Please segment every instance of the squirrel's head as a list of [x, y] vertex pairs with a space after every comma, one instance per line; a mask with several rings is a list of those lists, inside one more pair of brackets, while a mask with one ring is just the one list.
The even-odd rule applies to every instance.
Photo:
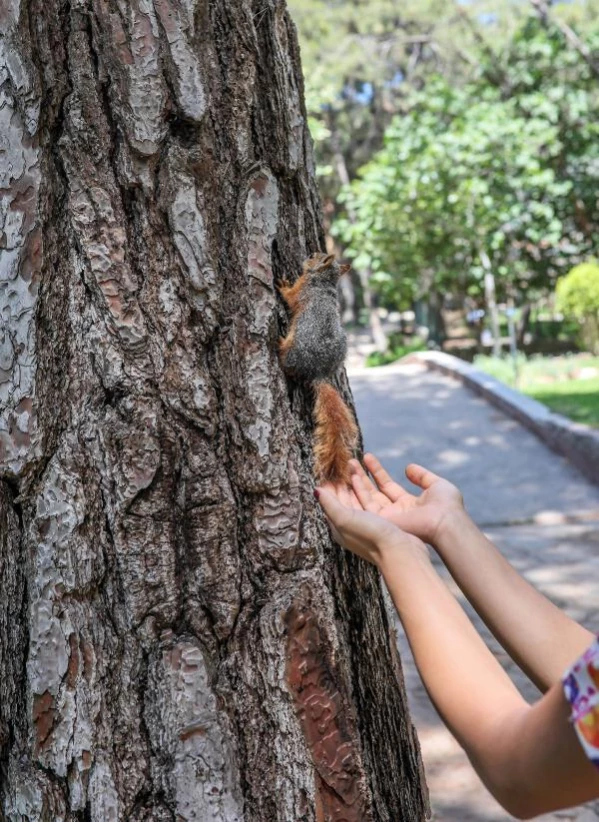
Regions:
[[304, 264], [304, 273], [308, 275], [313, 283], [332, 284], [336, 286], [338, 281], [341, 276], [350, 270], [351, 266], [348, 264], [340, 265], [336, 260], [334, 256], [329, 254], [317, 253], [308, 258]]

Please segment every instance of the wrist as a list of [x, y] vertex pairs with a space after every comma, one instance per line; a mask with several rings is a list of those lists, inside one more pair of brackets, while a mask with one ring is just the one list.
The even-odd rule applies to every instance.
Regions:
[[427, 546], [419, 539], [415, 537], [409, 537], [405, 534], [401, 534], [396, 537], [386, 538], [379, 545], [377, 566], [385, 578], [389, 572], [397, 570], [398, 566], [410, 566], [416, 563], [430, 564], [430, 558]]
[[436, 529], [432, 543], [435, 548], [442, 554], [456, 545], [467, 529], [473, 525], [472, 520], [464, 508], [453, 508], [446, 512], [440, 521]]

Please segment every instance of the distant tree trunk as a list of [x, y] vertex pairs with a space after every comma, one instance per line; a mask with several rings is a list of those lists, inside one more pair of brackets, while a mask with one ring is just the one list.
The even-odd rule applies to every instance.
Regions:
[[428, 296], [430, 340], [439, 346], [442, 346], [447, 338], [447, 333], [445, 321], [443, 313], [443, 295], [433, 289]]
[[361, 269], [358, 273], [362, 287], [364, 303], [369, 317], [369, 323], [372, 339], [378, 351], [383, 352], [387, 350], [388, 346], [388, 339], [383, 327], [378, 309], [377, 300], [376, 296], [370, 286], [370, 280], [372, 273], [371, 269], [363, 270]]
[[530, 303], [526, 303], [522, 308], [519, 321], [517, 325], [517, 345], [521, 348], [525, 343], [525, 339], [529, 329], [532, 309], [532, 305]]
[[180, 820], [265, 822], [311, 820], [421, 820], [427, 806], [418, 747], [407, 710], [399, 664], [376, 572], [333, 546], [312, 497], [310, 400], [307, 391], [287, 383], [278, 365], [277, 340], [287, 321], [274, 284], [284, 276], [295, 277], [305, 256], [322, 246], [323, 238], [307, 133], [295, 31], [280, 0], [196, 3], [173, 0], [8, 0], [0, 8], [0, 576], [0, 817], [9, 820]]
[[498, 309], [496, 299], [496, 285], [490, 259], [486, 251], [480, 251], [479, 254], [485, 273], [484, 281], [485, 297], [487, 308], [490, 318], [493, 343], [493, 357], [500, 357], [502, 352]]
[[348, 274], [340, 278], [339, 287], [341, 297], [342, 311], [342, 322], [345, 324], [355, 323], [357, 319], [356, 302], [355, 292], [351, 275]]

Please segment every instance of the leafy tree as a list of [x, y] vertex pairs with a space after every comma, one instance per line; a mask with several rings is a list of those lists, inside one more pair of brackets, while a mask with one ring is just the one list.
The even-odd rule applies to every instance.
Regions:
[[410, 90], [420, 87], [429, 75], [436, 73], [451, 77], [453, 82], [460, 82], [478, 69], [483, 27], [487, 36], [499, 45], [504, 42], [523, 10], [509, 0], [475, 0], [467, 5], [448, 0], [352, 0], [346, 3], [327, 0], [290, 0], [289, 5], [300, 34], [310, 126], [316, 144], [322, 190], [326, 198], [334, 198], [340, 185], [381, 147], [385, 128], [394, 114], [401, 110]]
[[[487, 270], [498, 276], [499, 296], [532, 296], [551, 287], [558, 275], [589, 254], [599, 239], [599, 218], [596, 193], [599, 180], [599, 90], [588, 63], [570, 46], [560, 29], [531, 16], [513, 38], [502, 59], [486, 56], [477, 77], [460, 88], [439, 77], [430, 80], [408, 100], [408, 113], [395, 118], [387, 130], [384, 148], [362, 169], [359, 179], [341, 195], [354, 220], [338, 219], [335, 230], [348, 245], [356, 266], [370, 266], [382, 291], [397, 302], [409, 301], [424, 291], [435, 290], [480, 294]], [[596, 34], [590, 46], [599, 44]]]
[[[477, 49], [481, 38], [477, 28], [482, 20], [496, 34], [513, 15], [513, 6], [508, 0], [498, 3], [506, 14], [490, 16], [488, 3], [475, 0], [467, 6], [448, 0], [384, 0], [341, 2], [329, 0], [291, 0], [290, 5], [301, 35], [310, 129], [316, 144], [317, 171], [329, 226], [339, 212], [338, 193], [382, 145], [384, 132], [393, 115], [402, 109], [403, 102], [411, 89], [419, 87], [432, 72], [446, 73], [456, 79], [468, 76], [477, 66]], [[379, 349], [387, 347], [370, 287], [371, 271], [367, 268], [358, 271], [363, 302], [368, 314], [373, 338]], [[349, 289], [348, 305], [355, 303], [349, 284], [345, 283], [344, 293]], [[355, 217], [349, 210], [348, 219]]]
[[599, 264], [594, 259], [576, 266], [563, 278], [558, 281], [556, 290], [557, 306], [565, 314], [576, 319], [580, 324], [583, 346], [594, 353], [599, 354]]
[[[530, 11], [532, 0], [425, 0], [325, 0], [289, 0], [290, 11], [299, 29], [310, 123], [317, 148], [326, 195], [336, 187], [337, 173], [334, 155], [341, 150], [350, 176], [380, 147], [385, 126], [393, 114], [403, 109], [404, 101], [411, 90], [418, 88], [433, 74], [444, 75], [452, 85], [460, 85], [478, 73], [482, 64], [495, 81], [501, 74], [501, 54]], [[572, 0], [551, 5], [551, 19], [560, 24], [572, 24], [584, 33], [597, 28], [599, 0]]]

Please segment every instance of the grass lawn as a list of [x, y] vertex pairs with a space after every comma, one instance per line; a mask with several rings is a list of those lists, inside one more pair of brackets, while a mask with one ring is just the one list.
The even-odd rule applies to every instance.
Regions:
[[599, 427], [599, 378], [573, 381], [540, 386], [526, 390], [526, 393], [548, 406], [554, 411], [570, 418], [576, 421]]
[[554, 411], [577, 421], [593, 426], [599, 427], [599, 358], [584, 354], [560, 357], [534, 357], [528, 360], [523, 357], [518, 359], [519, 378], [516, 386], [513, 364], [510, 359], [495, 359], [491, 357], [477, 357], [475, 361], [476, 367], [545, 404]]

